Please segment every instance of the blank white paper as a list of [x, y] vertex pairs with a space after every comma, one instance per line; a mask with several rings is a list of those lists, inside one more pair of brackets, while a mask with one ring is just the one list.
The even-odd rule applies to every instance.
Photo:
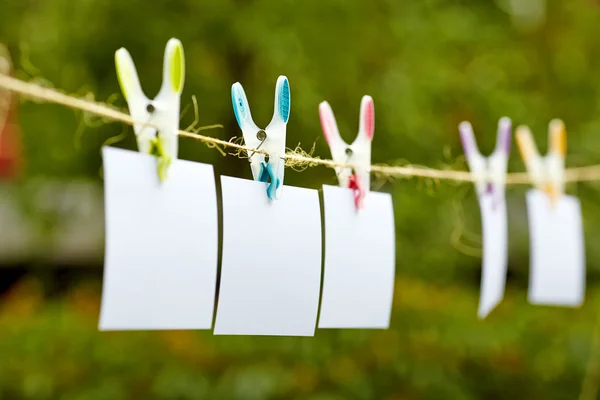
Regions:
[[215, 180], [212, 166], [183, 160], [174, 160], [169, 168], [167, 179], [159, 183], [155, 157], [141, 153], [108, 147], [103, 147], [105, 198], [106, 239], [103, 293], [99, 328], [103, 330], [207, 329], [211, 329], [216, 285], [218, 241], [218, 227]]
[[483, 253], [481, 287], [481, 293], [478, 314], [479, 318], [485, 318], [499, 303], [503, 298], [504, 294], [506, 277], [508, 248], [507, 243], [507, 219], [506, 204], [504, 196], [495, 197], [491, 194], [484, 194], [479, 198], [482, 222], [483, 240]]
[[223, 220], [223, 251], [220, 289], [214, 333], [222, 335], [262, 335], [313, 336], [317, 317], [320, 287], [322, 251], [320, 204], [317, 191], [308, 189], [285, 186], [281, 198], [273, 201], [269, 200], [266, 193], [267, 183], [222, 176]]
[[318, 328], [388, 328], [390, 319], [393, 297], [395, 269], [395, 229], [392, 199], [390, 194], [371, 192], [367, 194], [363, 208], [356, 212], [352, 189], [323, 185], [325, 224], [325, 259], [323, 291]]
[[545, 192], [538, 190], [530, 190], [527, 194], [527, 203], [530, 234], [530, 272], [529, 301], [534, 304], [565, 306], [578, 306], [582, 304], [584, 298], [585, 282], [585, 256], [583, 230], [579, 200], [575, 196], [562, 195], [556, 205], [552, 206], [549, 197]]

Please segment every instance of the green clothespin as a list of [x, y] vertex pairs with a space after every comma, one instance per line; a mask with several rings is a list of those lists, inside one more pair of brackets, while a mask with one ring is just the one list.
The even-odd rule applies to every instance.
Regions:
[[134, 130], [140, 152], [156, 156], [158, 160], [157, 164], [158, 176], [161, 182], [166, 179], [168, 169], [172, 160], [177, 158], [178, 148], [178, 137], [180, 110], [180, 96], [183, 88], [185, 75], [185, 64], [183, 48], [179, 40], [173, 38], [168, 41], [165, 49], [162, 86], [157, 96], [152, 100], [145, 95], [141, 87], [135, 66], [129, 53], [124, 47], [115, 52], [115, 61], [117, 73], [121, 89], [128, 104], [130, 114], [134, 121]]

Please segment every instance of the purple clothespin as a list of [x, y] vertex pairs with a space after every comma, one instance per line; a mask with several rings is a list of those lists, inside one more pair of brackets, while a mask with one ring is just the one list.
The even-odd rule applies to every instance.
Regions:
[[511, 135], [511, 120], [505, 117], [500, 119], [498, 126], [497, 140], [495, 149], [489, 157], [482, 156], [477, 147], [471, 124], [467, 122], [462, 122], [459, 127], [462, 142], [468, 164], [474, 179], [480, 206], [482, 223], [483, 249], [481, 292], [478, 314], [479, 318], [485, 318], [503, 298], [506, 278], [508, 248], [507, 219], [505, 195], [505, 188], [507, 164], [510, 151]]
[[500, 200], [504, 196], [508, 157], [509, 157], [511, 144], [511, 120], [506, 117], [499, 119], [496, 146], [492, 154], [486, 158], [479, 151], [476, 142], [471, 124], [468, 122], [462, 122], [459, 126], [460, 135], [467, 162], [472, 173], [475, 179], [475, 184], [479, 197], [485, 194], [491, 195], [494, 199], [494, 204], [497, 205]]

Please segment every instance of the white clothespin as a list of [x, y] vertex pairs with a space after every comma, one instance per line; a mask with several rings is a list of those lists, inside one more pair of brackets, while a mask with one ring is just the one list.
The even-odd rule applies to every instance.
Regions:
[[532, 136], [530, 129], [526, 126], [521, 126], [517, 128], [516, 135], [517, 143], [531, 180], [536, 188], [547, 193], [554, 206], [564, 191], [564, 187], [566, 144], [566, 130], [563, 121], [554, 118], [549, 125], [549, 151], [545, 157], [540, 156]]
[[141, 87], [135, 66], [129, 53], [124, 47], [117, 50], [115, 54], [116, 69], [121, 89], [128, 104], [130, 114], [134, 121], [134, 129], [137, 139], [138, 148], [140, 152], [156, 155], [158, 159], [158, 176], [161, 181], [165, 180], [167, 170], [172, 160], [177, 158], [178, 150], [178, 136], [180, 112], [180, 98], [183, 88], [185, 76], [185, 65], [183, 47], [179, 40], [172, 38], [167, 43], [164, 56], [162, 87], [157, 95], [152, 101], [145, 95]]
[[243, 133], [244, 141], [247, 146], [265, 151], [268, 155], [267, 161], [264, 154], [254, 152], [249, 155], [253, 179], [263, 182], [268, 182], [267, 195], [271, 200], [280, 198], [283, 187], [284, 175], [284, 164], [286, 136], [286, 127], [289, 119], [291, 99], [288, 79], [284, 76], [279, 76], [276, 86], [273, 118], [267, 127], [263, 129], [258, 128], [252, 118], [249, 105], [242, 85], [237, 81], [232, 87], [232, 103], [237, 122]]
[[468, 122], [462, 122], [459, 126], [460, 135], [467, 162], [470, 170], [475, 180], [475, 185], [479, 196], [486, 194], [490, 194], [497, 199], [504, 197], [508, 158], [510, 153], [511, 139], [511, 119], [504, 117], [499, 120], [498, 124], [497, 139], [495, 148], [492, 154], [486, 158], [479, 151], [476, 142], [471, 124]]
[[480, 207], [482, 224], [483, 252], [481, 287], [481, 291], [478, 314], [479, 318], [485, 318], [503, 298], [505, 287], [508, 253], [508, 240], [507, 217], [505, 194], [505, 187], [508, 157], [510, 152], [511, 134], [511, 120], [505, 117], [499, 120], [495, 150], [487, 159], [479, 152], [470, 122], [462, 122], [459, 126], [460, 135], [469, 168], [474, 179]]
[[374, 106], [373, 99], [369, 96], [363, 96], [361, 103], [359, 129], [356, 139], [349, 145], [341, 138], [333, 112], [329, 104], [325, 101], [319, 105], [319, 112], [321, 124], [326, 140], [330, 147], [333, 160], [337, 163], [352, 165], [353, 168], [337, 167], [336, 172], [341, 187], [350, 188], [354, 190], [355, 205], [357, 210], [363, 206], [365, 197], [370, 188], [371, 143], [374, 135]]

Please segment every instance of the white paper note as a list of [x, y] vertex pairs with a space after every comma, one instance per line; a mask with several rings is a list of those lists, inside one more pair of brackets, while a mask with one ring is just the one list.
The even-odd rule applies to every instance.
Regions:
[[582, 304], [584, 298], [585, 282], [585, 255], [582, 220], [579, 200], [574, 196], [562, 195], [557, 203], [552, 207], [548, 194], [536, 189], [527, 192], [527, 203], [530, 234], [530, 272], [529, 301], [534, 304], [538, 304], [562, 306], [578, 306]]
[[507, 220], [506, 205], [504, 196], [499, 197], [492, 194], [484, 194], [479, 198], [482, 222], [483, 240], [483, 253], [481, 287], [481, 293], [478, 314], [479, 318], [485, 318], [499, 303], [503, 298], [506, 278], [508, 249], [507, 244]]
[[99, 326], [101, 330], [200, 329], [211, 329], [216, 284], [218, 241], [218, 227], [215, 180], [212, 166], [175, 159], [169, 168], [167, 179], [161, 184], [158, 179], [155, 156], [108, 147], [103, 147], [105, 197], [106, 233], [105, 265], [102, 304]]
[[364, 207], [358, 212], [355, 207], [352, 189], [323, 185], [325, 223], [325, 261], [323, 294], [318, 328], [385, 328], [389, 326], [394, 287], [395, 265], [395, 230], [393, 208], [391, 195], [384, 193], [369, 192], [365, 199]]
[[317, 317], [320, 287], [322, 251], [320, 204], [317, 191], [308, 189], [285, 186], [280, 199], [269, 201], [266, 192], [267, 183], [221, 176], [223, 204], [223, 250], [221, 280], [214, 334], [225, 334], [313, 336]]

